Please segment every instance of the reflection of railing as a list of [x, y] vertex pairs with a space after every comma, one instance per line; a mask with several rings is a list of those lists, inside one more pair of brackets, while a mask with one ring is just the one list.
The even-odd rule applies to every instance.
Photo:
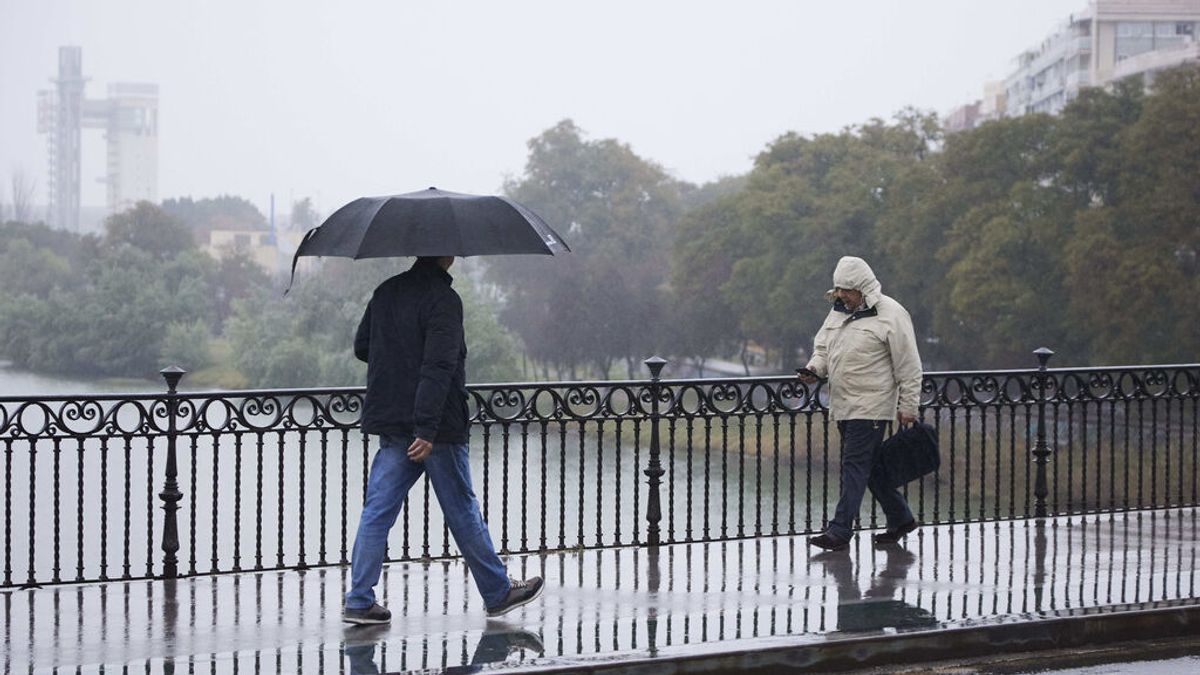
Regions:
[[[345, 564], [372, 450], [358, 429], [362, 389], [316, 389], [177, 394], [178, 372], [165, 372], [169, 383], [166, 395], [0, 398], [0, 450], [4, 455], [3, 587]], [[837, 432], [826, 411], [823, 391], [784, 377], [659, 380], [660, 362], [650, 361], [650, 380], [480, 385], [471, 387], [473, 473], [486, 518], [502, 553], [736, 539], [813, 531], [823, 526], [837, 497]], [[1200, 364], [1047, 370], [1044, 361], [1038, 370], [927, 373], [922, 388], [922, 417], [940, 430], [942, 470], [906, 487], [914, 509], [924, 521], [950, 523], [1197, 504], [1197, 400], [1200, 396]], [[451, 557], [450, 539], [424, 484], [413, 490], [390, 540], [392, 560]], [[864, 512], [864, 525], [878, 525], [876, 512]]]
[[[781, 537], [659, 547], [557, 552], [510, 561], [514, 573], [544, 575], [546, 604], [519, 624], [460, 620], [483, 611], [463, 565], [451, 562], [385, 567], [378, 592], [403, 624], [331, 632], [328, 603], [345, 591], [346, 569], [324, 568], [308, 572], [217, 576], [151, 586], [92, 584], [56, 587], [36, 594], [13, 594], [0, 610], [9, 643], [5, 664], [29, 664], [29, 671], [68, 674], [106, 654], [104, 671], [150, 673], [202, 672], [290, 673], [315, 672], [421, 672], [518, 659], [564, 670], [643, 657], [724, 659], [708, 671], [735, 672], [729, 653], [759, 653], [789, 645], [804, 662], [827, 673], [840, 654], [862, 666], [866, 658], [941, 660], [931, 649], [963, 650], [963, 630], [1022, 630], [1020, 624], [1062, 640], [1087, 641], [1081, 625], [1137, 609], [1137, 620], [1121, 620], [1121, 641], [1189, 635], [1186, 614], [1158, 612], [1196, 607], [1196, 508], [921, 528], [900, 547], [875, 548], [861, 540], [848, 551], [814, 555], [801, 537]], [[905, 648], [904, 636], [955, 631], [955, 637], [924, 649]], [[835, 646], [844, 638], [874, 640], [889, 633], [888, 642], [851, 650]], [[1154, 616], [1169, 618], [1169, 627], [1148, 622]], [[511, 633], [537, 633], [531, 641]]]

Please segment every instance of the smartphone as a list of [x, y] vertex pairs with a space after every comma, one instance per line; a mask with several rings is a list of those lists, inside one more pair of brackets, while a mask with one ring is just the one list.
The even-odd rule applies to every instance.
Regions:
[[807, 375], [815, 378], [819, 380], [824, 380], [818, 374], [811, 370], [805, 367], [800, 368], [796, 368], [795, 371], [798, 375]]

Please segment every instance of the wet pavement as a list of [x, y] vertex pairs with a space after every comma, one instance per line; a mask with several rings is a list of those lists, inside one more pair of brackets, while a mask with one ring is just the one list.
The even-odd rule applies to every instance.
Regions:
[[629, 548], [508, 557], [512, 576], [544, 575], [548, 583], [543, 597], [499, 620], [487, 621], [480, 599], [459, 560], [388, 565], [381, 583], [381, 601], [394, 612], [390, 626], [346, 627], [339, 618], [348, 570], [339, 568], [199, 577], [176, 581], [93, 584], [0, 593], [4, 672], [374, 673], [448, 669], [454, 672], [555, 668], [770, 648], [790, 644], [819, 645], [866, 636], [904, 635], [963, 627], [1022, 624], [1062, 617], [1196, 604], [1197, 508], [1055, 518], [924, 527], [896, 547], [876, 549], [864, 532], [846, 553], [812, 553], [803, 536], [665, 546], [658, 551]]

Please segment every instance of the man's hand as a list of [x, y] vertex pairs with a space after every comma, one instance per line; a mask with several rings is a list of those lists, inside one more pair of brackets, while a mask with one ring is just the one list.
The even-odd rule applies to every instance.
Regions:
[[915, 415], [908, 414], [898, 411], [897, 418], [900, 428], [905, 428], [915, 423], [917, 419]]
[[797, 377], [804, 385], [812, 385], [817, 383], [820, 381], [814, 372], [805, 367], [801, 369], [797, 369]]
[[431, 442], [417, 437], [412, 443], [407, 450], [407, 455], [410, 460], [416, 462], [421, 462], [431, 453], [433, 446]]

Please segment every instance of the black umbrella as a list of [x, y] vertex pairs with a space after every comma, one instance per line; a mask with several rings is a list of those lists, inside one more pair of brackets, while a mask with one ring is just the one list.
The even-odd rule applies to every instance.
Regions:
[[509, 254], [557, 254], [570, 251], [569, 246], [541, 217], [517, 202], [500, 196], [486, 196], [449, 192], [432, 188], [399, 195], [356, 199], [336, 211], [320, 225], [307, 233], [297, 249], [292, 266], [293, 275], [300, 256], [335, 256], [355, 259], [406, 256], [467, 256]]

